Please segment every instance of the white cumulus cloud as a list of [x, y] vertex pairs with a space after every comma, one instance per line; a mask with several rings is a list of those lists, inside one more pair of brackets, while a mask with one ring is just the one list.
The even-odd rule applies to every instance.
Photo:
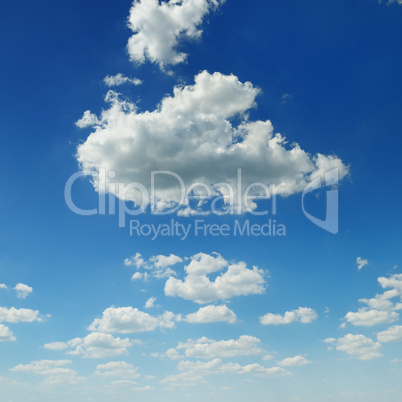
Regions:
[[312, 322], [318, 318], [316, 311], [310, 308], [303, 307], [299, 307], [298, 309], [290, 311], [286, 311], [284, 315], [268, 313], [260, 318], [260, 323], [263, 325], [280, 325], [289, 324], [295, 322], [299, 322], [304, 324]]
[[156, 299], [155, 297], [152, 297], [148, 299], [145, 304], [145, 308], [151, 308], [155, 307], [155, 303]]
[[129, 338], [122, 339], [118, 337], [114, 337], [111, 335], [97, 332], [93, 332], [83, 338], [75, 338], [67, 342], [68, 347], [74, 349], [66, 352], [71, 355], [78, 355], [87, 358], [104, 358], [116, 356], [127, 355], [129, 347], [133, 346], [133, 342]]
[[[255, 200], [260, 196], [270, 197], [275, 193], [284, 196], [300, 192], [314, 179], [337, 167], [340, 180], [348, 173], [348, 167], [336, 156], [319, 154], [312, 156], [295, 143], [290, 144], [279, 134], [274, 134], [273, 127], [270, 121], [248, 121], [246, 115], [249, 109], [255, 106], [255, 99], [260, 91], [249, 82], [241, 83], [235, 75], [212, 74], [204, 71], [195, 76], [195, 85], [175, 86], [173, 96], [165, 97], [155, 111], [138, 112], [136, 105], [127, 100], [121, 100], [116, 92], [109, 91], [105, 99], [111, 107], [103, 111], [99, 118], [87, 110], [77, 124], [81, 127], [93, 126], [94, 130], [84, 142], [78, 146], [76, 157], [83, 172], [91, 178], [96, 191], [112, 193], [122, 200], [135, 202], [136, 208], [147, 209], [151, 202], [151, 171], [168, 171], [178, 175], [161, 174], [155, 175], [155, 209], [163, 212], [179, 205], [179, 214], [188, 215], [203, 209], [203, 203], [192, 204], [184, 195], [192, 187], [193, 196], [205, 195], [206, 189], [225, 203], [216, 209], [237, 213], [254, 210], [257, 206]], [[242, 170], [242, 190], [238, 190], [238, 169]], [[243, 120], [234, 127], [230, 120], [239, 115]], [[103, 173], [103, 169], [114, 172], [112, 176]], [[244, 197], [247, 187], [251, 198]], [[253, 185], [261, 182], [265, 187]], [[139, 190], [137, 183], [144, 187]], [[181, 185], [177, 177], [183, 181]]]
[[152, 316], [135, 308], [129, 307], [125, 307], [117, 308], [111, 307], [102, 312], [102, 317], [94, 320], [88, 328], [89, 330], [107, 333], [121, 333], [126, 334], [153, 331], [158, 327], [165, 328], [174, 328], [175, 322], [181, 320], [181, 316], [168, 312], [158, 316]]
[[129, 26], [134, 33], [129, 40], [127, 47], [131, 60], [138, 63], [142, 63], [147, 59], [158, 64], [162, 68], [169, 64], [174, 65], [185, 61], [187, 56], [186, 54], [177, 50], [180, 41], [184, 39], [197, 39], [201, 37], [202, 31], [199, 27], [204, 17], [211, 9], [216, 8], [219, 4], [224, 2], [224, 0], [184, 0], [180, 1], [174, 0], [160, 2], [156, 0], [135, 0], [130, 11], [129, 22]]
[[378, 333], [377, 335], [377, 339], [380, 343], [381, 342], [402, 341], [402, 326], [400, 325], [396, 325], [391, 327], [384, 331]]
[[205, 307], [201, 307], [197, 312], [186, 315], [185, 321], [192, 323], [205, 323], [220, 322], [235, 323], [237, 320], [236, 314], [225, 305], [221, 305], [217, 306], [214, 305], [210, 305]]
[[9, 341], [15, 341], [16, 339], [16, 338], [13, 334], [13, 333], [10, 329], [10, 328], [4, 325], [0, 324], [0, 342]]
[[8, 308], [4, 307], [0, 307], [0, 322], [7, 322], [11, 323], [26, 322], [42, 321], [42, 319], [39, 315], [39, 311], [35, 310], [20, 308], [22, 309], [17, 309], [14, 307]]
[[16, 292], [18, 298], [25, 298], [30, 294], [32, 293], [33, 289], [33, 288], [25, 284], [19, 283], [14, 287], [14, 289]]
[[125, 259], [123, 263], [127, 266], [133, 266], [139, 269], [144, 269], [148, 271], [143, 273], [141, 272], [135, 272], [132, 277], [132, 280], [138, 280], [142, 279], [147, 280], [152, 277], [159, 279], [167, 278], [171, 276], [176, 276], [176, 273], [171, 267], [183, 261], [180, 257], [171, 254], [168, 256], [161, 255], [153, 256], [147, 261], [143, 258], [141, 254], [137, 252], [134, 256]]
[[372, 298], [362, 298], [358, 301], [367, 305], [367, 306], [361, 308], [356, 312], [348, 312], [345, 317], [345, 320], [355, 326], [372, 326], [380, 324], [385, 324], [394, 322], [399, 319], [399, 314], [397, 311], [402, 309], [402, 302], [394, 302], [392, 299], [399, 297], [399, 301], [402, 294], [402, 274], [395, 274], [388, 277], [379, 277], [377, 282], [385, 289], [391, 288], [381, 293], [377, 294]]
[[123, 361], [115, 361], [113, 362], [109, 362], [105, 364], [99, 364], [96, 368], [95, 375], [106, 377], [118, 377], [124, 379], [130, 379], [137, 378], [141, 375], [138, 373], [138, 369], [131, 364], [127, 363]]
[[77, 372], [64, 366], [68, 365], [72, 363], [70, 360], [41, 360], [39, 361], [34, 361], [28, 364], [20, 364], [9, 370], [16, 372], [25, 372], [32, 373], [37, 375], [46, 376], [46, 383], [51, 384], [59, 384], [63, 383], [74, 384], [84, 379], [77, 376]]
[[[204, 304], [219, 300], [229, 299], [236, 296], [243, 296], [253, 294], [260, 294], [264, 293], [264, 271], [255, 267], [249, 270], [244, 262], [232, 263], [230, 264], [218, 254], [215, 253], [211, 255], [203, 253], [199, 253], [191, 257], [191, 262], [184, 268], [188, 275], [183, 280], [170, 277], [165, 284], [165, 294], [168, 296], [178, 296], [184, 299], [193, 301], [200, 304]], [[226, 268], [225, 272], [215, 278], [212, 282], [207, 275], [219, 272]]]
[[150, 262], [152, 263], [155, 268], [164, 268], [173, 266], [177, 264], [178, 263], [183, 261], [183, 259], [173, 254], [171, 254], [168, 256], [160, 255], [154, 256], [150, 258]]
[[138, 269], [143, 267], [147, 267], [148, 268], [144, 259], [143, 259], [141, 254], [137, 252], [133, 257], [127, 258], [124, 261], [124, 265], [129, 266], [134, 266]]
[[68, 344], [64, 342], [52, 342], [43, 345], [43, 348], [50, 350], [60, 351], [68, 349]]
[[223, 374], [227, 374], [252, 375], [258, 377], [273, 377], [289, 375], [290, 373], [286, 370], [280, 367], [276, 367], [266, 368], [256, 363], [243, 366], [237, 363], [223, 363], [221, 359], [218, 358], [207, 362], [180, 361], [178, 365], [178, 369], [181, 373], [168, 376], [161, 381], [162, 384], [167, 384], [172, 387], [177, 387], [190, 386], [205, 382], [205, 377], [212, 375]]
[[312, 363], [312, 362], [305, 357], [300, 355], [297, 356], [286, 358], [281, 361], [277, 363], [280, 366], [287, 367], [291, 367], [291, 366], [295, 367], [302, 366]]
[[370, 360], [384, 356], [380, 352], [381, 348], [381, 344], [379, 342], [375, 342], [371, 339], [363, 335], [359, 334], [348, 334], [343, 337], [336, 339], [332, 338], [328, 338], [325, 343], [331, 343], [335, 344], [337, 350], [345, 352], [350, 355], [355, 356], [360, 360]]
[[190, 339], [185, 343], [179, 343], [176, 349], [179, 350], [184, 350], [185, 357], [192, 358], [212, 359], [217, 358], [225, 358], [239, 356], [259, 355], [262, 351], [259, 347], [261, 341], [255, 337], [244, 335], [235, 340], [235, 339], [217, 341], [203, 337], [195, 341]]
[[356, 312], [348, 312], [345, 317], [347, 321], [353, 325], [358, 326], [371, 326], [381, 324], [391, 323], [399, 319], [399, 314], [393, 311], [385, 311], [377, 310], [373, 309], [369, 310], [365, 308], [361, 308]]
[[363, 259], [360, 257], [359, 256], [356, 260], [357, 265], [359, 270], [361, 270], [364, 266], [368, 265], [368, 261], [367, 259]]

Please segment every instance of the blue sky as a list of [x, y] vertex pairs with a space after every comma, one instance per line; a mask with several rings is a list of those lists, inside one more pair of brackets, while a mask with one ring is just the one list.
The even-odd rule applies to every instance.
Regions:
[[[401, 144], [401, 57], [400, 48], [402, 9], [399, 1], [273, 1], [249, 4], [238, 1], [188, 0], [161, 4], [146, 0], [111, 2], [23, 2], [4, 4], [0, 19], [2, 63], [1, 147], [0, 246], [0, 394], [3, 401], [111, 401], [201, 400], [312, 401], [333, 400], [400, 401], [402, 390], [400, 385], [402, 326], [400, 318], [402, 287], [400, 240], [402, 190], [397, 169]], [[154, 215], [149, 209], [134, 217], [126, 215], [123, 228], [116, 214], [83, 216], [73, 212], [65, 202], [65, 186], [71, 176], [82, 170], [88, 175], [74, 182], [71, 199], [82, 209], [98, 208], [97, 177], [102, 168], [115, 173], [108, 180], [107, 206], [134, 208], [139, 194], [127, 194], [127, 204], [112, 185], [139, 183], [149, 190], [150, 171], [168, 170], [182, 177], [186, 186], [201, 182], [222, 196], [218, 183], [236, 184], [238, 169], [242, 169], [244, 188], [235, 191], [234, 213], [222, 216], [198, 214], [212, 205], [206, 204], [193, 216], [178, 200], [178, 186], [171, 181], [157, 182], [156, 195], [160, 209], [179, 205], [179, 214]], [[313, 224], [302, 211], [303, 190], [318, 180], [323, 187], [304, 196], [306, 212], [324, 220], [327, 191], [338, 191], [339, 211], [339, 230], [334, 234]], [[277, 196], [277, 215], [272, 215], [272, 198], [251, 205], [250, 213], [236, 197], [255, 182], [270, 186], [286, 182], [286, 191]], [[183, 241], [179, 235], [152, 237], [130, 230], [130, 219], [144, 229], [172, 224], [190, 225], [189, 235]], [[286, 228], [286, 235], [259, 236], [235, 233], [236, 225], [267, 225], [270, 219]], [[195, 232], [197, 219], [204, 225], [227, 225], [229, 235]], [[340, 184], [325, 188], [325, 174], [336, 169]], [[268, 207], [269, 215], [255, 215]]]

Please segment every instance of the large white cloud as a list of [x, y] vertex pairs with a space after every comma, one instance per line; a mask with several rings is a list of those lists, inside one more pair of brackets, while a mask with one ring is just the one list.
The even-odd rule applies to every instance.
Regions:
[[16, 339], [16, 338], [13, 334], [13, 333], [10, 329], [10, 328], [4, 325], [0, 324], [0, 342], [7, 341], [15, 341]]
[[298, 309], [290, 311], [286, 311], [284, 315], [268, 313], [260, 318], [260, 323], [264, 325], [280, 325], [289, 324], [294, 322], [298, 322], [306, 324], [306, 323], [310, 323], [317, 319], [318, 317], [317, 313], [313, 309], [304, 307], [299, 307]]
[[244, 335], [235, 340], [235, 339], [217, 341], [203, 337], [195, 341], [191, 339], [184, 343], [179, 343], [176, 349], [177, 351], [184, 350], [185, 357], [192, 358], [200, 358], [204, 359], [225, 358], [239, 356], [259, 355], [262, 351], [259, 347], [261, 341], [255, 337]]
[[[168, 296], [178, 296], [184, 299], [193, 301], [200, 304], [204, 304], [218, 300], [223, 300], [238, 296], [254, 294], [262, 294], [264, 291], [264, 271], [255, 267], [249, 270], [244, 262], [233, 263], [229, 264], [223, 257], [215, 253], [211, 255], [203, 253], [199, 253], [191, 257], [191, 262], [184, 268], [188, 275], [183, 280], [170, 277], [165, 284], [165, 294]], [[212, 282], [207, 275], [219, 272], [227, 268], [223, 274], [217, 276]]]
[[355, 356], [360, 360], [370, 360], [384, 356], [380, 352], [381, 348], [381, 344], [379, 342], [375, 342], [371, 339], [363, 335], [359, 334], [348, 334], [343, 337], [338, 339], [330, 338], [327, 339], [326, 342], [336, 344], [336, 348], [337, 350], [345, 352], [350, 355]]
[[225, 305], [221, 305], [217, 306], [213, 305], [210, 305], [205, 307], [201, 307], [197, 312], [186, 315], [185, 321], [192, 323], [205, 323], [220, 322], [235, 323], [237, 320], [236, 314]]
[[162, 68], [169, 64], [174, 65], [185, 61], [187, 55], [185, 53], [176, 51], [181, 39], [196, 39], [201, 37], [202, 31], [199, 27], [205, 15], [213, 8], [224, 2], [224, 0], [184, 0], [180, 1], [174, 0], [160, 2], [157, 0], [135, 0], [130, 11], [129, 26], [134, 33], [129, 40], [127, 47], [131, 60], [138, 63], [142, 63], [147, 59], [158, 64]]
[[107, 333], [125, 333], [123, 334], [138, 333], [152, 331], [158, 327], [165, 328], [173, 328], [175, 325], [175, 321], [181, 320], [181, 316], [168, 312], [158, 316], [152, 316], [135, 308], [129, 307], [125, 307], [117, 308], [111, 307], [102, 312], [102, 317], [94, 320], [88, 328], [89, 330]]
[[39, 315], [39, 311], [35, 310], [20, 308], [22, 309], [17, 309], [14, 307], [8, 308], [4, 307], [0, 307], [0, 322], [7, 322], [11, 323], [26, 322], [42, 321], [42, 319]]
[[[196, 183], [203, 183], [214, 195], [223, 197], [227, 207], [233, 205], [232, 214], [252, 210], [256, 207], [254, 201], [244, 200], [246, 189], [256, 183], [261, 183], [269, 187], [269, 196], [274, 195], [273, 187], [280, 196], [301, 192], [314, 179], [337, 167], [340, 180], [348, 173], [348, 169], [338, 157], [319, 154], [312, 156], [295, 143], [289, 145], [281, 134], [274, 134], [271, 121], [247, 121], [246, 112], [255, 105], [255, 98], [260, 91], [249, 82], [241, 83], [235, 75], [212, 74], [204, 71], [195, 76], [195, 85], [174, 87], [174, 95], [165, 97], [155, 111], [138, 112], [136, 105], [127, 100], [121, 100], [116, 92], [109, 91], [105, 99], [111, 107], [103, 111], [99, 118], [87, 110], [82, 119], [76, 123], [80, 127], [93, 126], [94, 130], [84, 142], [78, 146], [76, 156], [83, 172], [91, 176], [95, 189], [100, 192], [111, 192], [121, 199], [134, 202], [137, 206], [146, 209], [151, 200], [151, 171], [171, 171], [182, 179], [186, 192]], [[155, 175], [155, 210], [166, 211], [177, 205], [181, 205], [180, 214], [188, 215], [201, 208], [203, 204], [182, 202], [183, 191], [177, 178], [164, 174]], [[254, 197], [267, 195], [267, 190], [260, 186], [253, 186], [249, 193]], [[143, 185], [147, 192], [143, 198], [140, 191], [129, 187], [136, 183]], [[205, 190], [199, 186], [192, 189], [194, 195], [206, 195]], [[236, 116], [242, 116], [242, 122], [235, 127], [230, 120]], [[241, 169], [242, 187], [238, 188], [238, 169]], [[104, 173], [114, 171], [111, 175]]]

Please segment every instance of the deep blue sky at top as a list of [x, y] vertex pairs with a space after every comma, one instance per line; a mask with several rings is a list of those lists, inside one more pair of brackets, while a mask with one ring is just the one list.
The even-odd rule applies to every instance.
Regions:
[[[311, 0], [304, 2], [293, 0], [275, 0], [245, 3], [238, 0], [228, 0], [221, 10], [208, 16], [201, 43], [188, 43], [184, 48], [189, 55], [188, 64], [176, 66], [174, 77], [169, 77], [148, 63], [136, 68], [128, 59], [125, 47], [131, 31], [125, 26], [131, 1], [69, 1], [62, 2], [40, 1], [8, 2], [2, 6], [0, 17], [1, 84], [0, 203], [0, 258], [12, 280], [23, 277], [33, 286], [45, 286], [35, 282], [38, 271], [54, 285], [72, 283], [77, 279], [64, 273], [63, 267], [73, 274], [88, 269], [88, 278], [100, 270], [105, 273], [135, 251], [149, 250], [149, 254], [176, 252], [173, 241], [150, 244], [139, 239], [135, 244], [125, 231], [118, 229], [115, 217], [84, 218], [75, 216], [64, 205], [63, 192], [66, 179], [78, 169], [74, 156], [76, 145], [87, 137], [89, 131], [77, 129], [73, 124], [88, 109], [97, 113], [101, 110], [106, 89], [102, 82], [104, 75], [122, 73], [145, 80], [143, 86], [125, 88], [124, 93], [134, 99], [140, 99], [139, 108], [153, 110], [159, 101], [179, 82], [192, 83], [194, 75], [204, 69], [238, 76], [241, 81], [250, 81], [264, 91], [258, 98], [258, 108], [251, 113], [251, 119], [271, 119], [276, 130], [311, 153], [337, 154], [346, 163], [351, 165], [351, 179], [345, 181], [341, 193], [341, 234], [325, 249], [327, 235], [311, 225], [301, 214], [299, 195], [284, 202], [283, 220], [298, 226], [284, 243], [275, 242], [274, 257], [263, 256], [262, 260], [280, 263], [279, 253], [291, 249], [293, 254], [284, 256], [284, 266], [304, 255], [294, 247], [318, 245], [311, 253], [345, 254], [345, 259], [352, 262], [361, 253], [387, 267], [397, 259], [401, 218], [398, 208], [402, 201], [399, 173], [402, 118], [401, 108], [402, 68], [402, 7], [379, 5], [377, 0]], [[224, 257], [243, 259], [252, 251], [270, 249], [259, 239], [242, 250], [239, 239], [224, 240], [202, 245], [196, 240], [186, 243], [186, 255], [201, 251], [214, 251], [217, 244]], [[79, 186], [82, 203], [92, 206], [97, 196], [87, 182]], [[292, 95], [284, 105], [280, 102], [284, 93]], [[110, 283], [112, 277], [106, 274], [100, 281]], [[84, 278], [81, 289], [87, 286]], [[343, 256], [337, 255], [337, 264]]]

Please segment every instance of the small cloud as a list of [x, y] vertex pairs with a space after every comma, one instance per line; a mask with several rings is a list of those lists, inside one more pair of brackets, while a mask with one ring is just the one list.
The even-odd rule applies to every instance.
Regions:
[[244, 335], [237, 339], [222, 340], [218, 341], [204, 337], [196, 340], [189, 339], [186, 343], [180, 342], [176, 348], [170, 349], [166, 354], [169, 358], [177, 359], [181, 358], [177, 350], [184, 350], [184, 355], [188, 358], [205, 359], [228, 358], [232, 357], [256, 355], [260, 354], [262, 351], [259, 347], [261, 340], [255, 337]]
[[33, 288], [27, 285], [20, 283], [18, 283], [14, 288], [14, 289], [16, 292], [18, 298], [25, 298], [30, 294], [32, 293], [33, 289]]
[[185, 321], [192, 323], [205, 323], [220, 322], [224, 322], [232, 324], [236, 322], [237, 320], [236, 314], [225, 305], [221, 305], [217, 306], [214, 305], [210, 305], [205, 307], [201, 307], [197, 312], [186, 315]]
[[152, 387], [148, 386], [143, 386], [145, 387], [137, 387], [131, 388], [132, 391], [143, 392], [149, 391], [152, 390]]
[[89, 127], [100, 123], [96, 115], [87, 110], [88, 111], [85, 111], [82, 118], [78, 120], [75, 124], [78, 128], [84, 128]]
[[283, 104], [287, 103], [288, 101], [292, 100], [293, 96], [287, 93], [284, 93], [281, 97], [280, 103]]
[[14, 336], [12, 331], [7, 326], [0, 324], [0, 342], [9, 341], [15, 341], [16, 339], [16, 337]]
[[141, 80], [137, 78], [131, 78], [127, 77], [120, 73], [116, 74], [118, 75], [111, 76], [107, 75], [103, 80], [105, 84], [109, 87], [118, 86], [122, 85], [126, 83], [130, 83], [137, 86], [142, 84]]
[[77, 372], [64, 366], [71, 364], [73, 362], [69, 360], [42, 360], [40, 361], [32, 361], [31, 363], [23, 365], [24, 364], [19, 364], [10, 370], [14, 372], [25, 372], [32, 373], [37, 375], [46, 376], [45, 383], [49, 385], [64, 384], [69, 384], [73, 385], [85, 379], [77, 376]]
[[304, 324], [311, 323], [318, 318], [316, 311], [310, 308], [300, 307], [298, 309], [290, 311], [286, 311], [284, 315], [268, 313], [260, 318], [260, 323], [263, 325], [282, 325], [289, 324], [295, 322], [299, 322]]
[[269, 355], [265, 355], [263, 358], [264, 361], [270, 360], [274, 358], [274, 356], [267, 354]]
[[324, 342], [332, 344], [336, 346], [336, 350], [344, 352], [361, 360], [365, 361], [374, 359], [379, 358], [383, 356], [380, 352], [381, 348], [381, 344], [379, 342], [375, 342], [371, 339], [363, 335], [359, 334], [348, 334], [343, 337], [338, 339], [332, 338], [327, 338]]
[[368, 265], [368, 261], [367, 259], [363, 259], [360, 257], [359, 256], [356, 260], [357, 265], [359, 270], [361, 270], [364, 266]]
[[162, 315], [154, 316], [149, 315], [149, 314], [132, 307], [124, 307], [118, 308], [110, 307], [103, 312], [101, 318], [96, 318], [88, 328], [90, 331], [97, 331], [105, 333], [126, 333], [124, 334], [138, 333], [152, 331], [159, 327], [165, 329], [171, 329], [175, 327], [175, 323], [181, 320], [181, 315], [176, 315], [166, 310]]
[[9, 308], [5, 307], [0, 307], [0, 322], [18, 323], [19, 322], [27, 322], [29, 323], [37, 321], [38, 322], [42, 322], [43, 318], [39, 316], [39, 310], [23, 309], [25, 308], [18, 309], [14, 307]]
[[303, 356], [299, 355], [298, 356], [287, 358], [279, 362], [278, 363], [279, 366], [288, 367], [294, 367], [303, 366], [312, 363], [312, 362]]
[[7, 289], [8, 288], [7, 285], [4, 284], [0, 284], [0, 289]]
[[136, 272], [136, 274], [135, 272], [131, 278], [133, 280], [137, 280], [144, 279], [146, 282], [149, 278], [149, 277], [148, 273], [146, 273]]
[[60, 351], [64, 350], [68, 348], [68, 344], [63, 342], [50, 342], [52, 343], [48, 343], [43, 346], [44, 349], [59, 351]]
[[138, 369], [131, 364], [127, 363], [124, 361], [113, 361], [105, 364], [99, 364], [96, 368], [95, 375], [99, 376], [108, 377], [118, 377], [123, 380], [128, 380], [137, 378], [141, 375], [138, 373]]
[[153, 308], [155, 307], [155, 303], [156, 299], [155, 297], [150, 297], [152, 298], [149, 298], [145, 304], [145, 308]]
[[[395, 3], [401, 5], [402, 5], [402, 0], [389, 0], [387, 4], [388, 5]], [[380, 0], [380, 4], [381, 2], [381, 0]]]
[[148, 268], [145, 262], [145, 261], [140, 253], [136, 253], [135, 256], [134, 256], [130, 258], [126, 258], [124, 261], [124, 265], [127, 266], [134, 266], [138, 269], [144, 267], [144, 268]]

